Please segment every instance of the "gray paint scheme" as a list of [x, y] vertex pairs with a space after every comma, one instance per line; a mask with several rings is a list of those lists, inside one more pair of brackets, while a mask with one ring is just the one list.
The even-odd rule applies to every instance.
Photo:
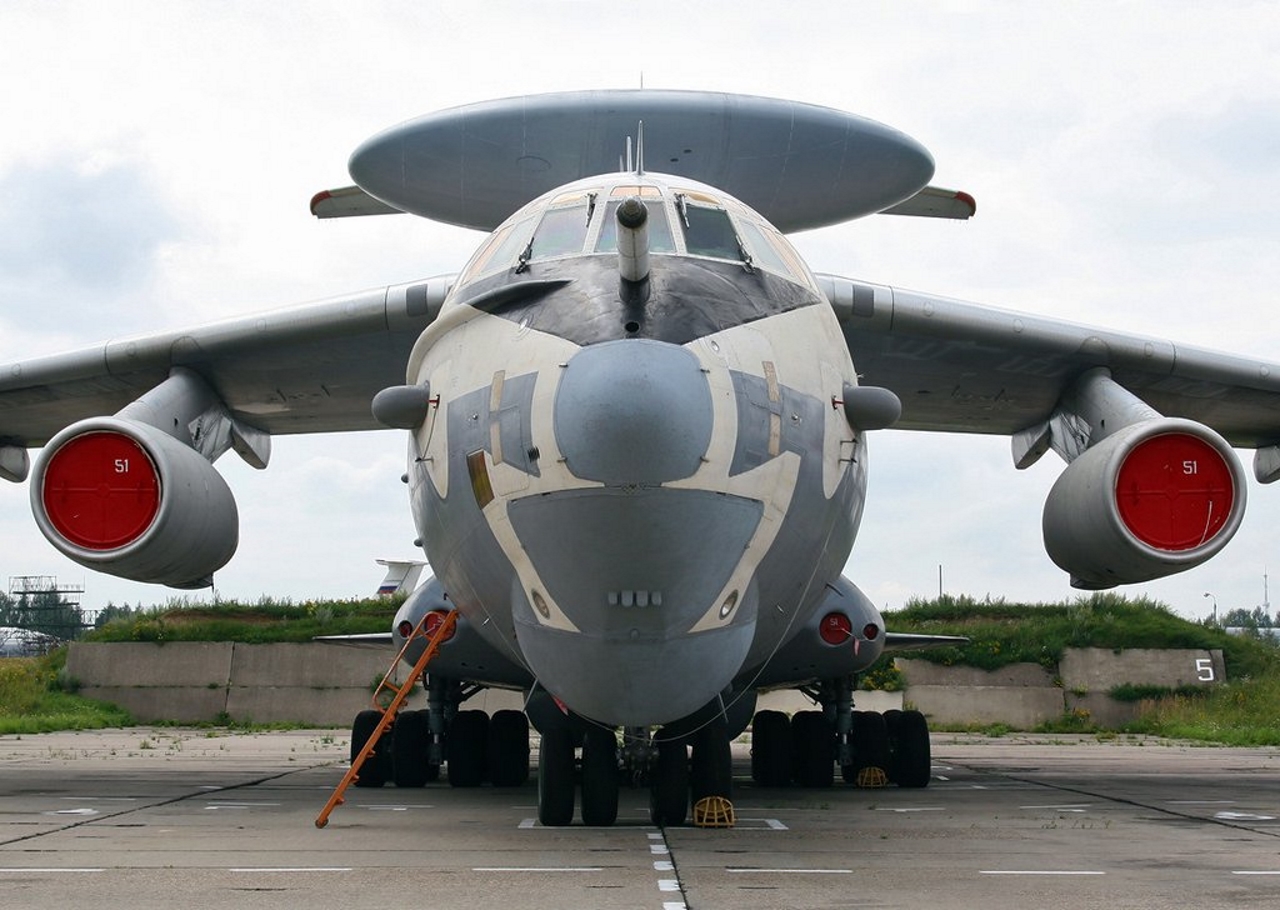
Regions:
[[712, 404], [709, 386], [696, 358], [680, 347], [646, 340], [610, 342], [582, 349], [566, 364], [556, 392], [554, 422], [557, 445], [571, 472], [578, 477], [608, 484], [654, 485], [690, 477], [696, 472], [712, 438]]
[[397, 209], [447, 223], [490, 231], [532, 198], [585, 176], [615, 172], [626, 141], [644, 121], [644, 156], [650, 170], [679, 175], [718, 187], [753, 207], [782, 231], [806, 230], [878, 212], [910, 198], [927, 185], [934, 171], [933, 159], [921, 144], [895, 129], [855, 115], [811, 104], [723, 93], [650, 90], [620, 90], [558, 93], [470, 104], [433, 113], [386, 130], [363, 143], [349, 159], [350, 175], [368, 194]]
[[[501, 385], [501, 397], [497, 411], [492, 411], [493, 385], [459, 396], [448, 404], [449, 435], [456, 448], [464, 456], [470, 452], [487, 451], [493, 458], [531, 475], [538, 476], [539, 472], [530, 426], [532, 400], [537, 377], [534, 373], [504, 379]], [[497, 424], [502, 454], [494, 453], [492, 427]], [[467, 476], [464, 462], [458, 466], [462, 476]]]

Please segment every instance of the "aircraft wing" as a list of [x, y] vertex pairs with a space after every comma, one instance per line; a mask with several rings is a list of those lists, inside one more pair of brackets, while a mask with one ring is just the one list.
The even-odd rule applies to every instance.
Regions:
[[0, 365], [0, 452], [41, 446], [63, 428], [86, 417], [113, 414], [165, 381], [175, 367], [186, 367], [204, 379], [236, 422], [270, 435], [380, 428], [370, 413], [370, 399], [384, 387], [404, 383], [404, 368], [414, 341], [437, 312], [453, 276], [443, 276], [180, 330], [114, 340], [76, 351]]
[[1184, 417], [1210, 426], [1233, 445], [1260, 449], [1254, 468], [1260, 480], [1275, 479], [1257, 466], [1268, 449], [1273, 460], [1280, 437], [1280, 364], [1201, 348], [838, 277], [825, 274], [818, 279], [838, 315], [856, 368], [865, 384], [890, 388], [902, 399], [902, 415], [897, 428], [1015, 435], [1015, 460], [1025, 467], [1016, 438], [1026, 439], [1054, 418], [1076, 381], [1093, 368], [1106, 368], [1114, 381], [1166, 417]]

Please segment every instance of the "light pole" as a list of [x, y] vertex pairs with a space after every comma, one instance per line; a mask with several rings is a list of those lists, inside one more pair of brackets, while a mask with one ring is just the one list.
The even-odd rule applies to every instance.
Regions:
[[1213, 605], [1213, 612], [1212, 614], [1213, 622], [1216, 626], [1218, 623], [1218, 608], [1216, 596], [1209, 592], [1204, 592], [1203, 597], [1212, 599]]

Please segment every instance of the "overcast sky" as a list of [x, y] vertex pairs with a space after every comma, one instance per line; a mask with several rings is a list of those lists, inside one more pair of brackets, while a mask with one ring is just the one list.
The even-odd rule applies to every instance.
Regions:
[[[453, 105], [535, 92], [640, 86], [760, 94], [832, 106], [886, 122], [924, 142], [938, 162], [934, 184], [967, 190], [978, 200], [978, 217], [965, 224], [879, 217], [797, 236], [795, 242], [815, 269], [1280, 361], [1280, 226], [1280, 3], [776, 3], [413, 2], [69, 3], [9, 1], [0, 6], [0, 82], [6, 85], [0, 145], [0, 361], [457, 270], [482, 236], [404, 216], [319, 223], [307, 211], [315, 191], [347, 184], [346, 157], [364, 138], [396, 122]], [[869, 506], [847, 572], [882, 608], [937, 593], [939, 566], [948, 593], [1057, 601], [1075, 594], [1042, 549], [1040, 519], [1044, 497], [1064, 465], [1052, 453], [1025, 473], [1013, 469], [1007, 439], [885, 432], [872, 438]], [[381, 577], [374, 558], [415, 556], [403, 473], [405, 433], [276, 438], [271, 468], [255, 473], [231, 453], [218, 462], [241, 506], [240, 552], [217, 579], [219, 594], [241, 599], [369, 594]], [[1280, 604], [1280, 492], [1251, 483], [1245, 524], [1223, 554], [1198, 570], [1127, 591], [1147, 593], [1191, 617], [1207, 614], [1213, 593], [1222, 610], [1262, 603], [1264, 571], [1272, 571]], [[92, 573], [60, 557], [35, 529], [25, 487], [0, 482], [0, 577], [44, 573], [87, 587], [85, 604], [163, 602], [172, 592]]]

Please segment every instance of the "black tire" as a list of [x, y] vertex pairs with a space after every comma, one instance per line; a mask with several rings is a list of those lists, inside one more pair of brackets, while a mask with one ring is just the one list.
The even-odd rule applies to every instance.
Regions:
[[711, 724], [701, 729], [694, 737], [690, 767], [690, 780], [691, 802], [695, 805], [705, 797], [716, 796], [732, 799], [732, 765], [731, 746], [726, 725], [722, 722]]
[[832, 726], [821, 711], [804, 711], [795, 713], [791, 720], [793, 768], [793, 777], [799, 786], [809, 788], [826, 788], [832, 785], [834, 778], [835, 749]]
[[520, 787], [528, 781], [530, 764], [529, 725], [527, 717], [522, 711], [502, 710], [495, 713], [491, 719], [489, 727], [488, 759], [489, 763], [489, 779], [494, 787]]
[[881, 714], [871, 711], [853, 712], [851, 736], [854, 755], [853, 764], [841, 767], [845, 782], [856, 782], [860, 773], [867, 768], [879, 768], [888, 777], [891, 773], [891, 759], [890, 740], [885, 720]]
[[[387, 762], [386, 736], [378, 742], [375, 753], [371, 754], [362, 766], [355, 781], [355, 786], [363, 788], [375, 788], [384, 786], [387, 779]], [[353, 763], [360, 753], [382, 719], [382, 712], [369, 709], [358, 713], [353, 722], [351, 740], [350, 759]]]
[[592, 726], [585, 734], [582, 757], [582, 791], [581, 814], [584, 825], [602, 827], [613, 825], [617, 819], [620, 783], [617, 754], [617, 743], [614, 730]]
[[425, 711], [403, 711], [396, 717], [391, 752], [393, 781], [398, 788], [420, 788], [430, 780], [430, 767], [428, 760], [430, 733], [428, 716]]
[[792, 733], [790, 720], [784, 713], [777, 711], [760, 711], [754, 716], [752, 731], [752, 777], [761, 787], [783, 787], [790, 782], [792, 770]]
[[891, 771], [891, 778], [898, 786], [906, 788], [922, 788], [928, 785], [931, 775], [931, 749], [927, 721], [920, 711], [904, 711], [897, 725], [897, 734]]
[[487, 755], [489, 718], [483, 711], [458, 711], [448, 731], [446, 743], [447, 749], [448, 779], [451, 786], [462, 788], [479, 787], [483, 782], [488, 768]]
[[650, 814], [652, 823], [660, 827], [670, 827], [683, 825], [687, 816], [689, 805], [689, 767], [687, 751], [683, 740], [659, 740], [657, 765], [650, 793]]
[[559, 827], [571, 824], [573, 818], [575, 797], [574, 764], [574, 742], [572, 733], [567, 730], [552, 730], [542, 734], [538, 766], [538, 821], [545, 826]]

